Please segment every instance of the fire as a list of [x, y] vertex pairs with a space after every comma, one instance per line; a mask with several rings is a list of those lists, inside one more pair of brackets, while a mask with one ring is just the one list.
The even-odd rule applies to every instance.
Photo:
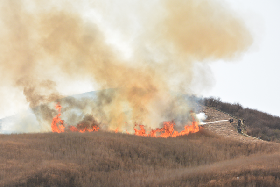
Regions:
[[[138, 136], [151, 137], [164, 137], [164, 138], [171, 137], [175, 137], [180, 136], [187, 135], [190, 133], [195, 133], [199, 131], [199, 127], [197, 122], [195, 121], [192, 122], [192, 125], [186, 125], [182, 131], [180, 132], [174, 130], [175, 123], [173, 122], [168, 122], [170, 121], [162, 123], [164, 124], [162, 128], [152, 129], [148, 135], [145, 130], [144, 125], [141, 125], [135, 124], [134, 131], [135, 131], [134, 135]], [[139, 130], [135, 127], [139, 126], [140, 130]], [[157, 136], [157, 132], [159, 135]]]
[[61, 108], [62, 108], [60, 104], [58, 103], [57, 103], [55, 108], [58, 110], [58, 114], [53, 118], [51, 125], [52, 132], [56, 132], [59, 133], [64, 132], [65, 126], [64, 127], [64, 122], [65, 121], [61, 120], [60, 115], [61, 117]]
[[80, 124], [78, 125], [76, 126], [78, 127], [72, 126], [69, 127], [70, 131], [74, 132], [78, 132], [82, 133], [87, 132], [98, 131], [99, 129], [99, 127], [98, 126], [94, 126], [87, 128], [89, 127], [81, 127], [84, 125]]
[[[135, 124], [134, 129], [135, 132], [134, 135], [141, 136], [148, 136], [145, 131], [144, 126], [145, 125], [139, 125]], [[136, 129], [137, 126], [141, 127], [140, 128], [140, 130]]]
[[[152, 129], [149, 133], [146, 133], [145, 126], [140, 124], [135, 124], [134, 129], [135, 133], [133, 134], [137, 136], [150, 137], [161, 137], [165, 138], [170, 137], [174, 137], [187, 135], [190, 133], [195, 133], [199, 131], [200, 129], [194, 117], [191, 125], [186, 125], [183, 131], [179, 132], [174, 129], [175, 125], [176, 124], [172, 121], [168, 121], [163, 123], [163, 127], [161, 128]], [[51, 125], [52, 132], [55, 132], [60, 133], [65, 131], [64, 121], [60, 118], [61, 114], [61, 110], [62, 106], [58, 103], [57, 103], [55, 108], [57, 109], [58, 113], [53, 119]], [[90, 124], [92, 125], [82, 123], [77, 125], [77, 127], [73, 126], [69, 126], [69, 130], [73, 132], [81, 132], [79, 133], [98, 131], [99, 129], [98, 125], [96, 124]], [[120, 128], [118, 128], [113, 131], [118, 134], [119, 129]], [[129, 133], [126, 129], [126, 133], [129, 134]]]
[[[51, 125], [52, 132], [55, 132], [60, 133], [65, 131], [64, 121], [60, 118], [61, 114], [61, 110], [62, 106], [61, 107], [60, 103], [57, 103], [55, 108], [57, 109], [58, 113], [53, 119]], [[78, 132], [82, 133], [87, 132], [98, 131], [99, 129], [100, 128], [96, 125], [92, 125], [91, 127], [85, 126], [82, 124], [78, 124], [77, 127], [73, 126], [69, 126], [69, 130], [73, 132]]]

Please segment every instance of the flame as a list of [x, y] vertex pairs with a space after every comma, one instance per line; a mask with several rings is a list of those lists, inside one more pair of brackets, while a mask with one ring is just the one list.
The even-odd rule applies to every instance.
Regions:
[[[174, 130], [175, 123], [171, 121], [172, 122], [168, 121], [163, 123], [163, 127], [162, 128], [152, 129], [148, 135], [145, 130], [144, 125], [141, 125], [135, 124], [134, 129], [135, 133], [133, 134], [137, 136], [152, 137], [163, 137], [165, 138], [170, 137], [174, 137], [187, 135], [190, 133], [195, 133], [199, 131], [200, 130], [197, 122], [195, 121], [192, 122], [192, 125], [186, 125], [182, 131], [180, 132]], [[139, 130], [135, 127], [139, 126], [140, 130]], [[159, 134], [158, 136], [156, 135]]]
[[[145, 132], [144, 125], [141, 125], [135, 124], [134, 129], [135, 132], [134, 135], [141, 136], [148, 136]], [[137, 126], [141, 127], [140, 128], [140, 130], [136, 129]]]
[[61, 117], [61, 108], [62, 108], [60, 104], [58, 103], [57, 103], [55, 108], [57, 109], [58, 113], [53, 119], [51, 125], [52, 132], [56, 132], [59, 133], [64, 132], [65, 126], [64, 127], [64, 122], [65, 121], [61, 120], [60, 115]]
[[81, 132], [79, 133], [89, 132], [98, 131], [99, 129], [99, 127], [95, 125], [91, 127], [81, 127], [83, 126], [82, 124], [78, 124], [77, 127], [73, 126], [71, 126], [69, 127], [70, 131], [75, 132]]
[[[194, 117], [191, 125], [186, 125], [183, 131], [179, 132], [174, 129], [176, 123], [172, 121], [168, 121], [163, 123], [163, 127], [161, 128], [152, 129], [149, 133], [146, 133], [145, 126], [140, 124], [135, 124], [134, 129], [135, 133], [133, 134], [137, 136], [150, 137], [161, 137], [165, 138], [170, 137], [174, 137], [187, 135], [190, 133], [195, 133], [199, 131], [200, 129]], [[61, 114], [61, 110], [62, 106], [58, 103], [57, 103], [55, 108], [57, 109], [58, 113], [53, 119], [51, 126], [52, 130], [52, 132], [55, 132], [60, 133], [65, 131], [64, 121], [60, 119]], [[82, 123], [77, 125], [77, 127], [73, 126], [69, 126], [69, 130], [73, 132], [78, 132], [82, 133], [87, 132], [98, 131], [99, 127], [96, 125], [89, 126], [85, 126]], [[118, 134], [119, 129], [120, 128], [118, 128], [113, 131]], [[129, 133], [126, 129], [126, 133], [129, 134]]]
[[75, 126], [71, 126], [69, 127], [70, 131], [74, 132], [78, 132], [79, 131]]
[[[60, 103], [57, 103], [55, 108], [57, 109], [58, 113], [53, 119], [51, 125], [52, 132], [55, 132], [60, 133], [65, 131], [64, 121], [60, 118], [61, 114], [62, 105], [61, 107]], [[69, 126], [69, 130], [73, 132], [78, 132], [82, 133], [87, 132], [98, 131], [99, 129], [100, 128], [96, 125], [91, 126], [93, 127], [83, 127], [83, 124], [78, 124], [77, 127], [73, 126]]]

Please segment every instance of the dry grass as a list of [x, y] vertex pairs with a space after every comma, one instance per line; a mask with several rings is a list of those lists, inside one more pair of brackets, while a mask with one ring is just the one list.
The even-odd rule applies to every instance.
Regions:
[[279, 186], [280, 172], [279, 168], [280, 162], [279, 145], [275, 143], [243, 143], [219, 137], [203, 129], [201, 132], [187, 136], [174, 138], [153, 138], [105, 132], [79, 133], [68, 133], [58, 134], [54, 133], [38, 134], [0, 135], [0, 157], [1, 161], [0, 174], [0, 186], [7, 186], [128, 186], [269, 186]]
[[236, 103], [234, 104], [223, 102], [218, 98], [215, 98], [211, 97], [209, 98], [205, 98], [201, 100], [200, 101], [201, 104], [209, 107], [213, 107], [227, 113], [232, 115], [238, 118], [245, 119], [246, 121], [245, 123], [247, 127], [247, 134], [251, 136], [258, 137], [264, 140], [268, 141], [272, 141], [280, 143], [280, 118], [279, 116], [275, 116], [253, 109], [248, 108], [244, 108], [239, 104]]

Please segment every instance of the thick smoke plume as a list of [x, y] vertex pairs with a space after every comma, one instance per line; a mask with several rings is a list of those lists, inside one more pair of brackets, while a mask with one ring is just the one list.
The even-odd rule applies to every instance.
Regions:
[[[49, 1], [8, 1], [2, 2], [0, 14], [1, 21], [0, 46], [1, 50], [0, 63], [1, 85], [11, 85], [21, 89], [39, 121], [50, 121], [50, 116], [54, 114], [54, 109], [45, 103], [63, 98], [55, 84], [63, 79], [76, 80], [92, 80], [93, 84], [97, 84], [100, 91], [94, 101], [90, 100], [78, 101], [72, 97], [64, 100], [60, 103], [65, 106], [64, 113], [70, 124], [84, 119], [84, 114], [80, 114], [74, 111], [74, 108], [78, 108], [84, 113], [93, 117], [109, 129], [120, 128], [124, 129], [136, 122], [155, 127], [165, 120], [184, 121], [183, 116], [190, 110], [177, 93], [192, 94], [192, 85], [206, 86], [203, 82], [194, 82], [196, 76], [207, 77], [204, 71], [194, 73], [196, 64], [205, 64], [216, 59], [232, 59], [246, 51], [252, 42], [251, 35], [241, 20], [234, 16], [233, 12], [216, 1], [200, 0], [167, 0], [150, 2], [154, 11], [147, 11], [142, 1], [130, 1], [119, 3], [120, 12], [113, 6], [116, 2], [108, 0], [91, 4], [85, 1], [68, 3], [64, 2], [58, 5]], [[128, 33], [130, 25], [136, 25], [136, 35], [127, 37], [131, 42], [132, 57], [128, 58], [123, 58], [119, 51], [107, 42], [104, 32], [98, 24], [85, 20], [82, 11], [84, 6], [91, 6], [91, 10], [100, 13], [103, 21], [116, 28], [116, 32]], [[127, 11], [122, 13], [124, 8], [121, 4], [131, 4], [139, 8], [134, 15], [127, 15]], [[124, 19], [124, 24], [122, 18], [134, 16], [135, 19]], [[112, 18], [116, 12], [116, 19]]]

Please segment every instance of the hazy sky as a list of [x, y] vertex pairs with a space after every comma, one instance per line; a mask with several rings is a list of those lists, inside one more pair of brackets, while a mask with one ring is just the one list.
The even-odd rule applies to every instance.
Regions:
[[[237, 102], [246, 107], [253, 108], [275, 115], [280, 115], [279, 109], [280, 101], [278, 97], [280, 94], [280, 89], [278, 85], [278, 80], [280, 80], [280, 51], [279, 53], [280, 45], [280, 12], [280, 0], [225, 0], [229, 7], [234, 10], [236, 16], [242, 19], [252, 34], [254, 42], [248, 51], [244, 52], [241, 56], [229, 62], [220, 61], [216, 62], [212, 62], [209, 66], [212, 72], [213, 80], [212, 86], [203, 92], [203, 96], [211, 96], [220, 97], [222, 101], [233, 102]], [[0, 105], [1, 109], [0, 118], [18, 113], [19, 111], [28, 107], [28, 104], [21, 90], [18, 88], [9, 87], [9, 85], [1, 85], [0, 94], [2, 98]], [[129, 43], [134, 41], [126, 37], [124, 44], [121, 36], [117, 31], [110, 29], [94, 11], [90, 11], [87, 7], [88, 12], [85, 16], [85, 18], [97, 23], [99, 27], [105, 31], [105, 36], [110, 38], [107, 41], [119, 46], [125, 55], [130, 55]], [[63, 95], [68, 95], [92, 91], [97, 88], [90, 80], [78, 81], [71, 80], [71, 87], [69, 81], [66, 85], [67, 80], [61, 80], [57, 82], [58, 89]], [[113, 2], [112, 7], [117, 6], [117, 3], [123, 3], [122, 9], [116, 9], [117, 11], [112, 13], [112, 17], [107, 19], [115, 19], [113, 14], [125, 11], [129, 13], [137, 13], [137, 5], [125, 0], [113, 1], [103, 1], [105, 2]], [[137, 33], [138, 26], [135, 24], [133, 32]], [[133, 16], [132, 20], [138, 18]], [[122, 18], [122, 14], [119, 18]]]
[[280, 104], [280, 86], [278, 85], [280, 80], [280, 19], [280, 1], [276, 0], [270, 0], [266, 1], [258, 0], [226, 0], [230, 5], [243, 19], [246, 24], [253, 34], [254, 43], [250, 50], [247, 52], [240, 58], [231, 63], [217, 62], [210, 65], [215, 79], [215, 86], [204, 96], [213, 96], [220, 97], [222, 101], [233, 102], [237, 102], [245, 107], [254, 108], [268, 113], [274, 115], [280, 116], [280, 112], [279, 108]]

